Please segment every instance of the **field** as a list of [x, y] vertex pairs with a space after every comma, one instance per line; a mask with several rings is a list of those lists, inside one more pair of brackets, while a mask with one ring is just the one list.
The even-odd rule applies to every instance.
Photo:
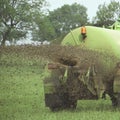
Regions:
[[63, 110], [55, 112], [51, 112], [46, 106], [45, 108], [44, 99], [43, 80], [46, 74], [44, 69], [45, 65], [44, 66], [45, 63], [43, 59], [38, 59], [38, 60], [23, 58], [23, 56], [16, 55], [9, 53], [1, 53], [0, 51], [0, 120], [120, 120], [120, 113], [119, 115], [120, 110], [118, 108], [114, 108], [111, 106], [111, 102], [109, 99], [105, 100], [99, 99], [101, 100], [94, 101], [96, 100], [82, 100], [78, 101], [78, 104], [76, 110]]

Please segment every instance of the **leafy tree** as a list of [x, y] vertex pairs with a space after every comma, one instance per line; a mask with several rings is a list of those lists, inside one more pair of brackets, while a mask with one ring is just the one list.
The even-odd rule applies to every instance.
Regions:
[[86, 24], [88, 19], [87, 18], [87, 12], [86, 14], [87, 8], [82, 5], [75, 3], [71, 5], [65, 5], [60, 8], [57, 9], [49, 13], [49, 18], [51, 22], [54, 27], [55, 31], [58, 37], [59, 36], [62, 34], [65, 34], [71, 30], [69, 29], [73, 29], [77, 27], [83, 25], [81, 24]]
[[112, 24], [114, 21], [120, 17], [120, 2], [117, 2], [113, 0], [114, 1], [112, 1], [108, 4], [105, 3], [98, 6], [98, 11], [96, 12], [96, 16], [94, 18], [94, 22], [92, 22], [98, 26], [104, 26], [102, 25], [107, 26], [108, 26]]
[[5, 43], [8, 39], [8, 41], [13, 41], [17, 39], [19, 39], [25, 37], [28, 31], [32, 25], [33, 21], [32, 22], [34, 15], [34, 13], [39, 12], [44, 2], [44, 0], [38, 0], [33, 2], [30, 0], [0, 0], [0, 39], [1, 45], [5, 45]]
[[83, 24], [87, 23], [87, 12], [86, 14], [87, 9], [83, 6], [79, 4], [75, 3], [76, 4], [69, 5], [65, 5], [60, 8], [57, 9], [53, 11], [49, 11], [48, 15], [37, 16], [36, 14], [35, 20], [36, 26], [37, 24], [36, 28], [38, 29], [34, 29], [33, 35], [33, 39], [36, 40], [42, 41], [44, 40], [53, 41], [57, 42], [58, 43], [57, 41], [60, 41], [64, 35], [70, 31], [70, 29], [73, 29], [77, 27], [82, 25]]
[[51, 41], [49, 40], [53, 39], [54, 36], [56, 36], [55, 31], [51, 23], [50, 22], [49, 18], [47, 16], [43, 15], [42, 17], [40, 16], [36, 16], [35, 21], [34, 21], [36, 25], [36, 28], [38, 29], [34, 29], [32, 33], [33, 39], [34, 40], [40, 41], [43, 42], [44, 40]]

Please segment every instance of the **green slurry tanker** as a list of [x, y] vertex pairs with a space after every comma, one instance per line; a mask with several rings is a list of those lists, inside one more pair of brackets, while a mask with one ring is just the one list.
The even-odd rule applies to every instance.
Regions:
[[[90, 99], [95, 100], [101, 98], [105, 98], [107, 93], [110, 97], [112, 105], [115, 106], [120, 106], [120, 24], [118, 21], [117, 24], [114, 24], [114, 29], [113, 31], [113, 26], [109, 29], [90, 26], [86, 26], [87, 33], [87, 37], [83, 40], [80, 30], [82, 28], [77, 28], [71, 31], [66, 35], [61, 44], [70, 48], [69, 53], [70, 51], [70, 56], [65, 57], [64, 54], [59, 60], [59, 62], [52, 62], [48, 63], [47, 68], [49, 74], [48, 76], [44, 81], [45, 102], [46, 106], [50, 108], [52, 110], [54, 110], [62, 108], [70, 108], [75, 109], [77, 105], [77, 101], [80, 100], [86, 100]], [[71, 50], [74, 49], [70, 46], [72, 46], [76, 47], [76, 50]], [[64, 53], [68, 52], [65, 49]]]

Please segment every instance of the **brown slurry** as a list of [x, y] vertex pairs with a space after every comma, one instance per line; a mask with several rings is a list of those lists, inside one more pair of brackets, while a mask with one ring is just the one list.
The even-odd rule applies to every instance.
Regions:
[[53, 61], [51, 62], [59, 63], [63, 65], [71, 66], [78, 65], [82, 68], [87, 68], [92, 65], [95, 64], [96, 68], [96, 72], [97, 71], [100, 73], [105, 74], [108, 72], [110, 72], [115, 65], [113, 64], [117, 62], [117, 59], [113, 56], [107, 53], [102, 52], [93, 50], [89, 50], [84, 47], [70, 46], [52, 45], [44, 45], [36, 46], [28, 45], [24, 45], [22, 46], [14, 46], [0, 47], [0, 57], [1, 59], [2, 55], [8, 55], [12, 54], [17, 57], [21, 59], [22, 58], [26, 58], [32, 60], [37, 60], [43, 58], [48, 61]]

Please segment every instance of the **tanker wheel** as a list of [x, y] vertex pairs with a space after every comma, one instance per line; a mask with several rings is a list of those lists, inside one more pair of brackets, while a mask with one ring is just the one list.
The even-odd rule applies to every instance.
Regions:
[[57, 93], [53, 93], [51, 94], [45, 94], [45, 102], [46, 106], [50, 108], [51, 111], [56, 111], [61, 109], [63, 105], [63, 102], [61, 96], [60, 97]]
[[117, 106], [120, 107], [120, 91], [117, 96]]
[[63, 101], [64, 101], [64, 108], [69, 109], [76, 109], [77, 104], [77, 100], [75, 99], [70, 99], [70, 97], [66, 95], [66, 96]]
[[74, 109], [72, 110], [76, 109], [77, 105], [77, 100], [71, 101], [68, 100], [67, 102], [69, 102], [65, 105], [67, 109]]
[[61, 109], [58, 107], [51, 106], [49, 107], [52, 112], [59, 111]]

